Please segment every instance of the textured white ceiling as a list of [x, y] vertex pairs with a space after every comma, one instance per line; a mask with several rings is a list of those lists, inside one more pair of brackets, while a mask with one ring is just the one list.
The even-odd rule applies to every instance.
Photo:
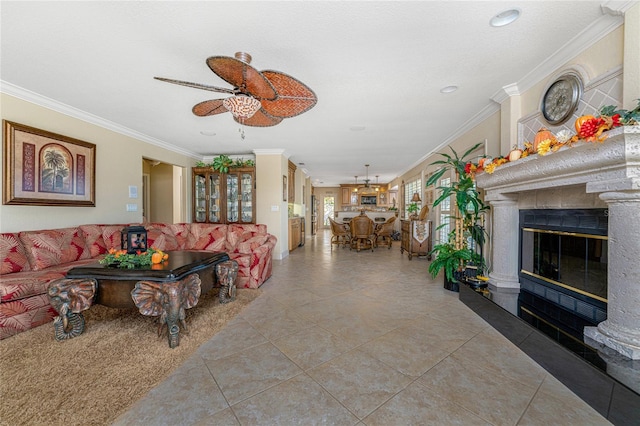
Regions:
[[[370, 178], [387, 183], [482, 116], [499, 108], [493, 100], [506, 85], [516, 84], [521, 91], [531, 86], [620, 22], [620, 18], [604, 14], [598, 1], [486, 1], [334, 2], [320, 1], [64, 2], [0, 2], [1, 23], [1, 90], [11, 94], [34, 93], [104, 120], [117, 129], [136, 132], [142, 138], [197, 157], [283, 149], [294, 163], [302, 163], [316, 186], [353, 182], [355, 175], [365, 176], [365, 164], [370, 164]], [[206, 67], [205, 58], [216, 55], [233, 56], [238, 50], [251, 53], [256, 69], [273, 69], [292, 75], [311, 87], [318, 96], [318, 104], [310, 111], [269, 128], [245, 127], [246, 139], [240, 140], [238, 125], [228, 113], [204, 118], [191, 114], [193, 104], [225, 95], [160, 82], [152, 78], [157, 76], [229, 87]], [[521, 18], [508, 27], [496, 28], [488, 26], [491, 17], [514, 6], [522, 10]], [[446, 85], [459, 85], [459, 91], [445, 96], [438, 91]], [[354, 126], [365, 126], [365, 131], [351, 131]], [[201, 132], [215, 132], [216, 136], [203, 136]]]

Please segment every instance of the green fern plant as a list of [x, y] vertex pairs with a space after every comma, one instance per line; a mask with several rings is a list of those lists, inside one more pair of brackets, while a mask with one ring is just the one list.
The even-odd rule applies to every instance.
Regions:
[[229, 169], [233, 164], [233, 160], [229, 156], [225, 155], [219, 155], [213, 159], [212, 166], [214, 170], [223, 173], [228, 173]]
[[480, 254], [468, 247], [467, 241], [469, 237], [481, 248], [486, 241], [486, 231], [482, 225], [481, 214], [489, 210], [489, 206], [485, 205], [474, 185], [473, 176], [466, 171], [467, 157], [483, 144], [479, 143], [469, 148], [461, 157], [450, 146], [451, 154], [441, 153], [442, 159], [430, 164], [442, 166], [426, 181], [426, 186], [435, 185], [447, 171], [454, 171], [455, 177], [448, 186], [439, 186], [440, 194], [433, 204], [434, 208], [447, 199], [453, 197], [455, 201], [454, 212], [452, 218], [457, 224], [447, 236], [447, 240], [434, 246], [430, 253], [434, 260], [429, 267], [429, 271], [434, 278], [443, 269], [448, 280], [453, 281], [455, 272], [463, 270], [467, 264], [472, 263], [479, 267], [479, 271], [483, 271], [485, 267], [485, 260]]

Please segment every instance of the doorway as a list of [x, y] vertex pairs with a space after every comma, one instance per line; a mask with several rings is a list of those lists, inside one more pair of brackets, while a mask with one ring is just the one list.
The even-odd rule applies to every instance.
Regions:
[[143, 221], [149, 222], [176, 223], [181, 223], [186, 221], [186, 198], [184, 188], [185, 183], [184, 176], [184, 168], [152, 159], [143, 158], [142, 183], [142, 205]]
[[335, 196], [325, 196], [323, 200], [324, 211], [323, 218], [323, 224], [325, 228], [330, 226], [329, 218], [334, 218], [335, 206]]
[[142, 209], [143, 223], [149, 222], [151, 217], [150, 204], [150, 174], [146, 173], [143, 173], [142, 180]]

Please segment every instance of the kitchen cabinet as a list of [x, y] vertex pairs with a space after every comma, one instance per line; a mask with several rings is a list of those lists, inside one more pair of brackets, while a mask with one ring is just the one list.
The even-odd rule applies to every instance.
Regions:
[[255, 167], [231, 168], [227, 174], [218, 172], [209, 167], [192, 168], [193, 218], [193, 223], [217, 223], [224, 224], [233, 223], [250, 224], [255, 223]]
[[303, 239], [302, 233], [302, 229], [301, 218], [289, 218], [289, 243], [288, 248], [290, 252], [294, 250], [301, 245], [302, 237]]

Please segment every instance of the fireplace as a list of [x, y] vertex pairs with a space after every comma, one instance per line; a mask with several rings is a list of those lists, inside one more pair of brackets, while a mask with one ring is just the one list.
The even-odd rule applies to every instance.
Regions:
[[596, 326], [607, 318], [608, 224], [607, 209], [528, 209], [520, 211], [519, 217], [520, 241], [520, 266], [519, 270], [520, 292], [518, 300], [518, 316], [530, 322], [543, 321], [577, 338], [582, 339], [584, 326]]
[[[581, 303], [589, 298], [590, 309], [601, 307], [589, 313], [597, 324], [584, 326], [584, 335], [596, 345], [603, 345], [630, 359], [640, 359], [640, 227], [636, 226], [640, 213], [640, 126], [626, 126], [608, 132], [604, 143], [581, 142], [570, 148], [566, 147], [543, 156], [535, 155], [501, 166], [492, 174], [482, 173], [477, 176], [477, 186], [485, 191], [485, 200], [491, 204], [490, 257], [492, 270], [489, 275], [493, 301], [517, 315], [519, 293], [553, 290], [546, 294], [551, 298], [556, 290], [559, 303], [568, 295]], [[521, 238], [532, 240], [529, 250], [541, 249], [562, 241], [563, 230], [555, 237], [540, 231], [550, 231], [548, 227], [533, 223], [528, 227], [534, 231], [519, 231], [521, 211], [578, 210], [599, 210], [604, 214], [595, 228], [606, 226], [606, 242], [597, 243], [589, 240], [582, 243], [593, 251], [601, 250], [597, 267], [603, 270], [606, 264], [606, 298], [596, 292], [588, 295], [562, 286], [563, 282], [554, 278], [553, 274], [563, 274], [561, 263], [557, 272], [553, 271], [554, 260], [551, 256], [542, 270], [531, 265], [523, 265], [520, 257]], [[531, 281], [542, 287], [526, 289]], [[584, 306], [575, 302], [575, 311], [581, 311]], [[582, 266], [594, 268], [595, 260]], [[528, 273], [520, 273], [524, 266]], [[561, 247], [556, 253], [562, 254]]]

